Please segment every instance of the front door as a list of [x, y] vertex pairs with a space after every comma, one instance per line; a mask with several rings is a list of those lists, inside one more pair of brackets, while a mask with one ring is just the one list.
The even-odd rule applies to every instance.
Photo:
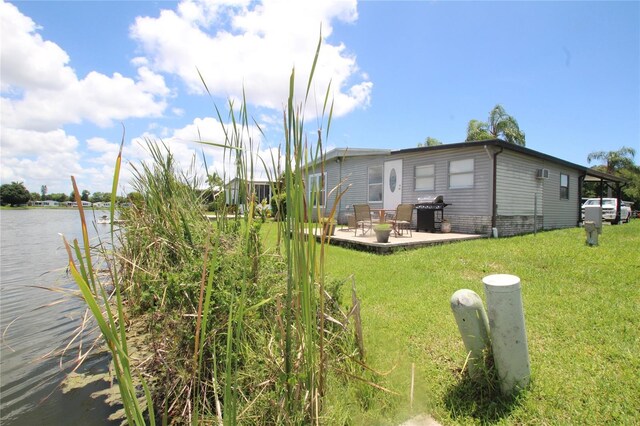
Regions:
[[384, 189], [383, 193], [384, 209], [395, 209], [402, 201], [402, 167], [403, 163], [401, 158], [398, 160], [385, 161], [384, 166]]

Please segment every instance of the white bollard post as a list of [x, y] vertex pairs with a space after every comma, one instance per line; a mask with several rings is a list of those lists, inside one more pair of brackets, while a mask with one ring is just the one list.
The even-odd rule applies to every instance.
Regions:
[[469, 374], [473, 376], [478, 371], [483, 359], [483, 350], [488, 347], [489, 342], [488, 327], [488, 321], [482, 300], [479, 295], [471, 290], [466, 289], [462, 289], [455, 292], [450, 299], [451, 308], [452, 310], [466, 349], [467, 353], [471, 352], [468, 365]]
[[497, 274], [485, 277], [483, 281], [485, 288], [492, 347], [495, 365], [500, 378], [501, 390], [503, 394], [509, 394], [528, 385], [530, 377], [530, 365], [520, 286], [520, 278], [513, 275]]

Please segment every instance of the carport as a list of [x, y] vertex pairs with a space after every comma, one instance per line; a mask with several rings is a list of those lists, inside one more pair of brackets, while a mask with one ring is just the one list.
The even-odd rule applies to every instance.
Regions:
[[[600, 194], [600, 198], [617, 198], [616, 218], [611, 224], [618, 224], [620, 221], [620, 216], [622, 196], [622, 189], [628, 182], [626, 179], [592, 169], [586, 168], [584, 174], [580, 176], [580, 182], [579, 186], [580, 190], [579, 195], [579, 205], [577, 222], [581, 223], [581, 211], [583, 188], [584, 183], [589, 182], [598, 182], [598, 194]], [[608, 195], [603, 195], [605, 191], [605, 187]]]

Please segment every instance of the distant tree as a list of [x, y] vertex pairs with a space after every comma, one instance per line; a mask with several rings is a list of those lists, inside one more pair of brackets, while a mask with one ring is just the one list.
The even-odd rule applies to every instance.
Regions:
[[218, 187], [218, 189], [222, 188], [222, 187], [224, 183], [222, 178], [215, 170], [213, 174], [207, 176], [207, 180], [210, 187]]
[[31, 192], [30, 195], [30, 201], [40, 201], [41, 199], [41, 195], [39, 193], [35, 192]]
[[25, 204], [29, 201], [31, 194], [22, 182], [13, 182], [10, 184], [4, 184], [0, 186], [0, 205], [8, 205], [15, 206]]
[[41, 200], [45, 200], [48, 198], [46, 198], [48, 190], [46, 185], [42, 185], [41, 188]]
[[[620, 150], [614, 151], [597, 151], [590, 153], [587, 157], [588, 163], [598, 160], [601, 164], [594, 166], [593, 169], [610, 174], [623, 177], [630, 182], [622, 188], [623, 198], [629, 201], [633, 201], [636, 209], [640, 206], [640, 168], [634, 164], [635, 149], [624, 146]], [[606, 187], [606, 193], [600, 194], [599, 191], [600, 186], [595, 182], [589, 182], [584, 184], [584, 192], [586, 196], [596, 197], [601, 195], [609, 197], [614, 196], [610, 187]]]
[[69, 195], [69, 200], [71, 201], [75, 201], [75, 192], [73, 191], [71, 191]]
[[635, 165], [633, 161], [635, 154], [635, 150], [632, 148], [624, 146], [620, 150], [614, 151], [598, 151], [590, 153], [587, 158], [589, 164], [593, 161], [598, 160], [602, 161], [604, 164], [600, 166], [600, 170], [610, 174], [615, 174], [618, 170]]
[[67, 194], [61, 193], [53, 193], [48, 195], [49, 199], [62, 203], [63, 203], [69, 200], [69, 198]]
[[428, 136], [423, 143], [418, 143], [418, 147], [429, 147], [433, 146], [442, 145], [442, 142], [435, 138]]
[[93, 192], [89, 198], [89, 201], [93, 203], [100, 202], [102, 201], [102, 192]]
[[467, 136], [466, 141], [475, 141], [492, 139], [496, 138], [488, 131], [488, 125], [484, 122], [477, 120], [473, 119], [469, 121], [467, 132]]
[[520, 130], [516, 119], [507, 113], [502, 106], [498, 104], [491, 111], [487, 123], [477, 120], [471, 119], [468, 125], [466, 141], [474, 141], [501, 138], [510, 143], [522, 146], [526, 146], [525, 134]]
[[110, 193], [97, 192], [93, 192], [89, 198], [89, 199], [92, 203], [101, 202], [109, 202], [110, 200]]
[[81, 193], [81, 200], [84, 201], [89, 201], [89, 199], [90, 191], [89, 191], [85, 189]]
[[628, 184], [623, 187], [623, 199], [627, 201], [631, 201], [634, 203], [633, 208], [635, 210], [640, 210], [640, 167], [634, 165], [634, 166], [629, 167], [619, 170], [619, 175], [628, 180]]
[[135, 192], [128, 193], [127, 196], [127, 200], [137, 207], [142, 206], [144, 203], [144, 197], [141, 193], [134, 191]]

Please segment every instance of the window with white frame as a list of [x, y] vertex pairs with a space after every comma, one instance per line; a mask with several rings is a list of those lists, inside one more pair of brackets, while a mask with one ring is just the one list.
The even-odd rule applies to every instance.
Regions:
[[309, 175], [308, 182], [308, 198], [310, 203], [313, 207], [324, 206], [326, 201], [325, 197], [326, 193], [324, 174], [319, 173]]
[[566, 174], [561, 173], [560, 176], [560, 199], [569, 199], [569, 176]]
[[381, 202], [383, 197], [383, 167], [381, 166], [368, 167], [368, 202]]
[[418, 191], [422, 190], [429, 191], [435, 190], [435, 165], [421, 165], [415, 167], [415, 190]]
[[474, 184], [474, 158], [468, 159], [450, 161], [449, 166], [449, 189], [468, 188], [472, 188]]

